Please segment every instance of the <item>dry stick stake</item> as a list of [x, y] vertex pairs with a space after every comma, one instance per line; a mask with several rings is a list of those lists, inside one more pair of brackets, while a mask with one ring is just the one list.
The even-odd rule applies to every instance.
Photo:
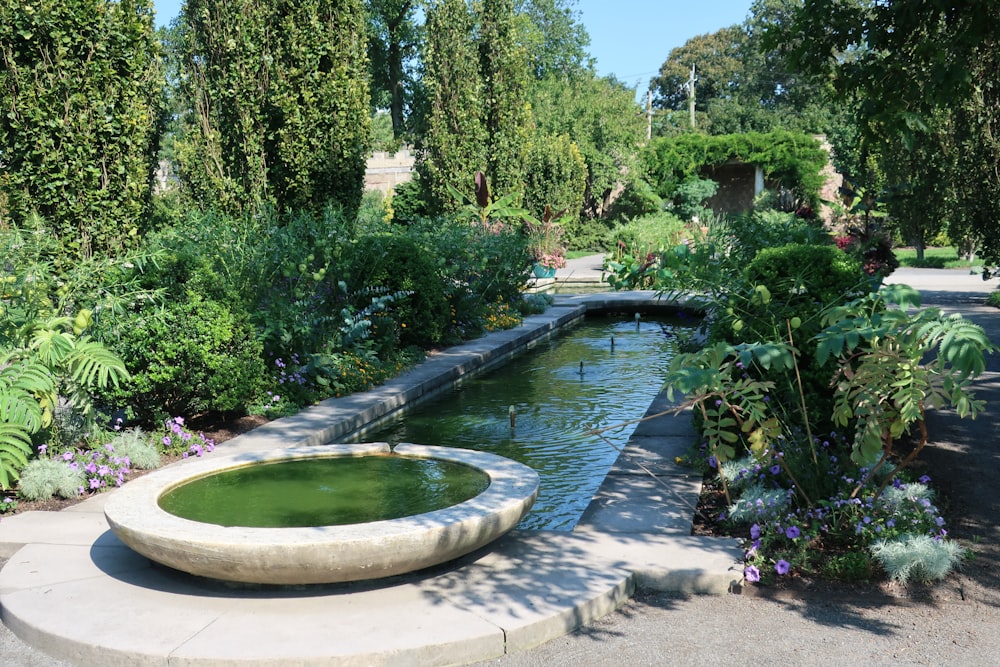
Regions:
[[[812, 455], [814, 464], [818, 466], [818, 458], [812, 436], [811, 431], [810, 422], [805, 401], [803, 386], [795, 354], [792, 354], [793, 366], [798, 386], [802, 413], [806, 434]], [[790, 346], [794, 350], [794, 344], [790, 320], [786, 320], [786, 325], [788, 328], [788, 334]]]

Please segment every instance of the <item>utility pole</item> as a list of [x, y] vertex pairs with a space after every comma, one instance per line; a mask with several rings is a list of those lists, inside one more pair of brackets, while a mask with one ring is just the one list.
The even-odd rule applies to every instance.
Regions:
[[692, 130], [696, 128], [695, 113], [695, 84], [696, 80], [695, 71], [695, 65], [692, 65], [690, 77], [687, 83], [688, 96], [690, 120], [690, 125]]
[[647, 90], [647, 125], [646, 140], [648, 144], [651, 140], [653, 111], [652, 106], [652, 90]]

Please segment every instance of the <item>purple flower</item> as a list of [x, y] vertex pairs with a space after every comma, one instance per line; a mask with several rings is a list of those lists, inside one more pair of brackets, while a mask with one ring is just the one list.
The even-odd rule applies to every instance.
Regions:
[[788, 573], [790, 569], [790, 563], [783, 559], [779, 559], [775, 564], [775, 570], [777, 574], [782, 576]]
[[756, 540], [760, 538], [761, 532], [761, 527], [755, 523], [750, 528], [750, 533], [751, 539]]
[[73, 460], [74, 456], [73, 452], [67, 451], [62, 454], [62, 460], [66, 461], [70, 461]]
[[760, 572], [756, 566], [751, 565], [746, 567], [744, 571], [744, 575], [745, 579], [749, 582], [758, 582], [760, 579]]
[[40, 455], [45, 455], [47, 452], [48, 447], [46, 444], [42, 444], [38, 446], [38, 451]]
[[100, 479], [96, 478], [90, 478], [89, 483], [89, 488], [93, 490], [101, 487], [101, 483]]
[[786, 538], [793, 540], [801, 536], [801, 532], [798, 527], [793, 525], [788, 527], [785, 531]]
[[718, 465], [716, 457], [713, 455], [708, 458], [708, 465], [712, 468], [717, 468]]
[[173, 419], [174, 423], [178, 425], [182, 425], [184, 424], [184, 420], [182, 417], [178, 416]]
[[922, 484], [928, 484], [931, 482], [931, 478], [928, 475], [924, 475], [920, 477], [918, 481]]
[[777, 475], [780, 473], [781, 469], [780, 465], [776, 464], [769, 468], [770, 473], [773, 475]]
[[165, 435], [162, 439], [162, 443], [166, 446], [170, 446], [172, 441], [170, 437]]

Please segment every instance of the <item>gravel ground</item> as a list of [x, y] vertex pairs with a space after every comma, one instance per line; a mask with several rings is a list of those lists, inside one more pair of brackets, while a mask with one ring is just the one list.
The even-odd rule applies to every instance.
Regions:
[[[928, 415], [931, 443], [920, 459], [948, 504], [945, 508], [951, 533], [974, 553], [962, 571], [935, 585], [904, 588], [888, 585], [854, 587], [802, 580], [786, 588], [750, 588], [741, 595], [714, 597], [687, 597], [642, 591], [617, 611], [591, 625], [531, 650], [478, 664], [474, 667], [598, 667], [686, 665], [722, 666], [766, 663], [772, 666], [853, 665], [997, 665], [1000, 657], [1000, 530], [995, 522], [1000, 513], [1000, 453], [995, 445], [1000, 419], [1000, 359], [994, 354], [987, 374], [978, 381], [978, 396], [987, 401], [988, 411], [972, 422], [946, 412]], [[1000, 342], [1000, 311], [981, 306], [993, 287], [974, 277], [967, 282], [952, 274], [945, 289], [936, 289], [942, 273], [900, 270], [893, 278], [923, 290], [926, 304], [960, 310], [987, 328], [992, 340]], [[19, 641], [5, 626], [0, 625], [0, 665], [7, 667], [63, 667], [69, 663], [57, 661]]]

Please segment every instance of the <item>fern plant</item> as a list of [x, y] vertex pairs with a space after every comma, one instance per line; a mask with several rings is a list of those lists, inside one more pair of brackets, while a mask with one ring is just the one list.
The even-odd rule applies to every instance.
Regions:
[[56, 409], [61, 399], [86, 422], [93, 422], [97, 415], [91, 396], [92, 391], [127, 379], [129, 375], [123, 361], [100, 343], [82, 334], [90, 322], [90, 314], [82, 310], [75, 318], [57, 317], [41, 322], [30, 322], [19, 328], [12, 348], [0, 352], [0, 473], [0, 489], [7, 489], [17, 481], [20, 470], [25, 467], [32, 452], [31, 435], [52, 424]]
[[33, 451], [31, 436], [43, 426], [44, 416], [42, 406], [36, 397], [51, 395], [55, 385], [52, 376], [44, 365], [36, 360], [19, 360], [13, 351], [0, 353], [0, 489], [10, 488], [17, 480], [19, 471], [25, 467]]

